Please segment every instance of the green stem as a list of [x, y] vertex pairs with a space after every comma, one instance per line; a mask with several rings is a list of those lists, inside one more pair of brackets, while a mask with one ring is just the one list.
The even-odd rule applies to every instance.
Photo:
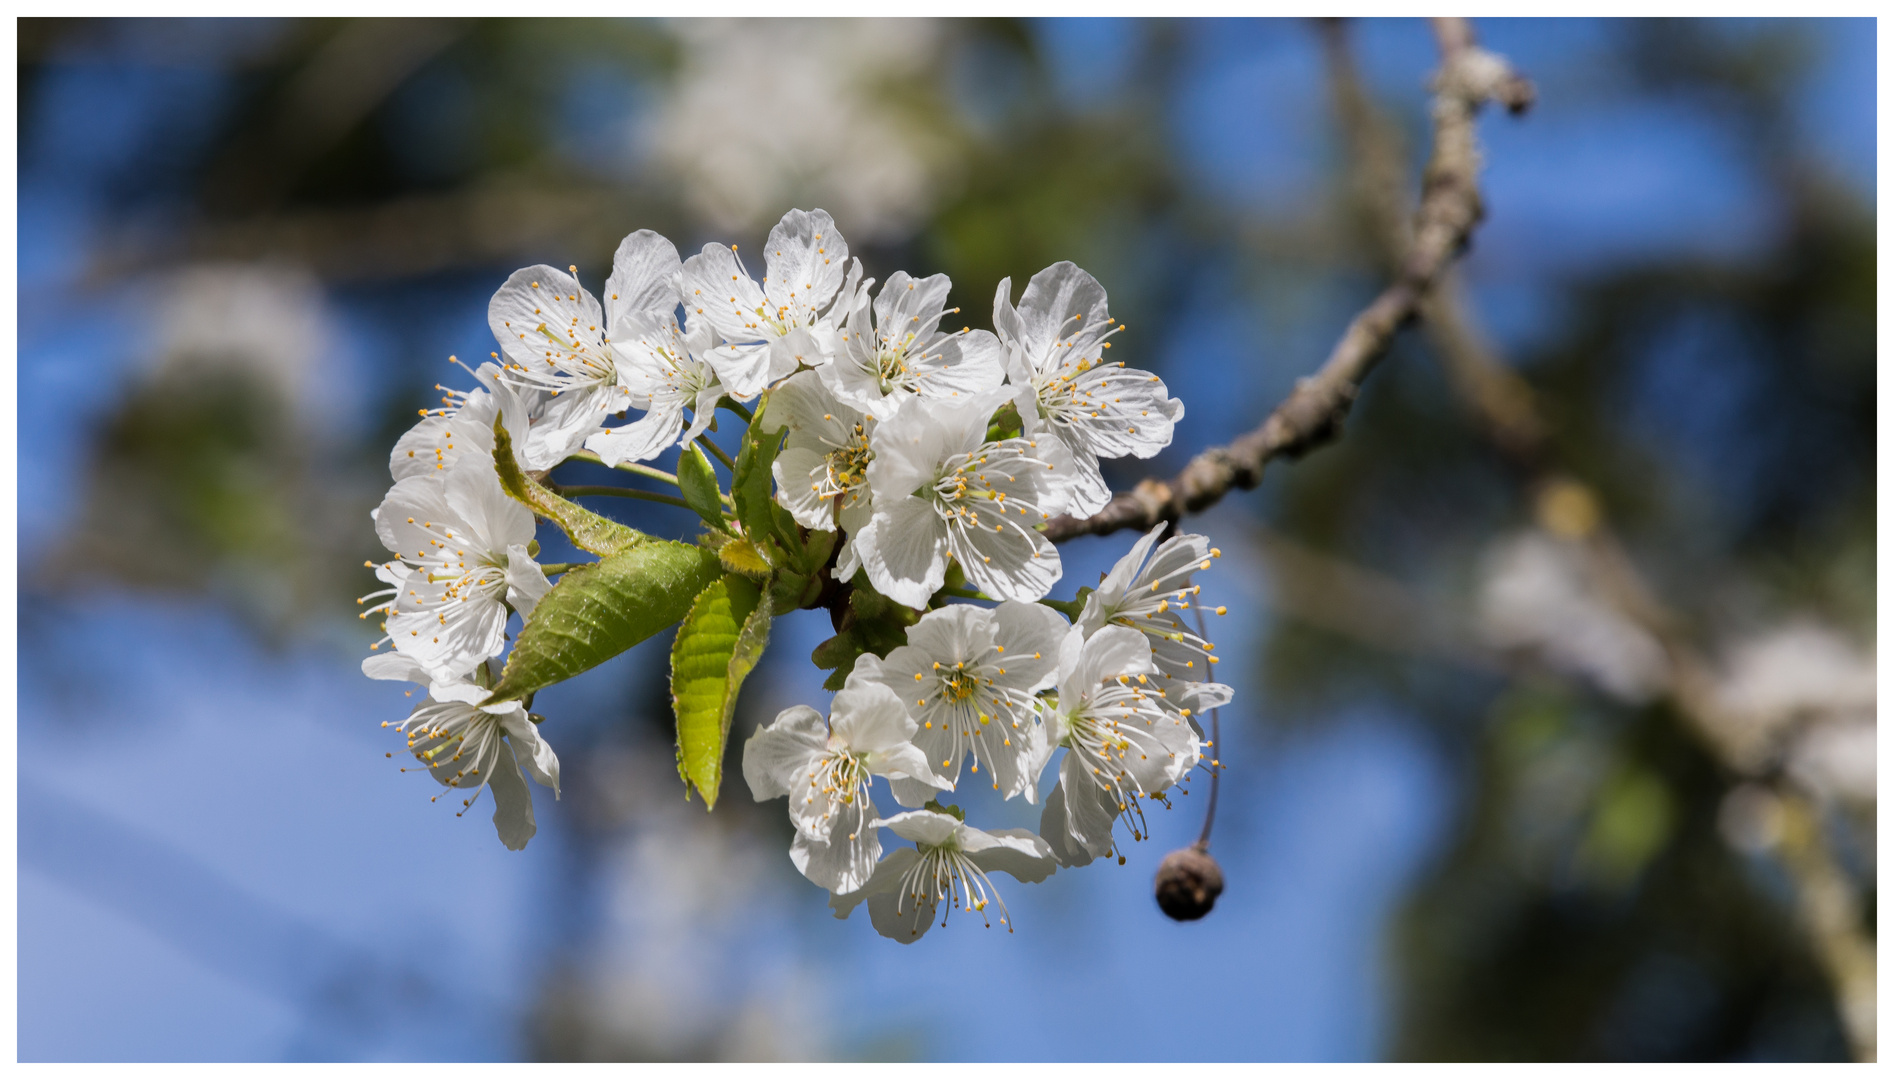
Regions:
[[556, 492], [564, 497], [604, 496], [630, 498], [689, 508], [689, 504], [679, 497], [625, 488], [594, 485], [561, 485]]
[[[623, 463], [613, 467], [619, 470], [628, 472], [668, 484], [675, 487], [680, 485], [675, 475], [647, 466], [635, 463]], [[578, 460], [601, 465], [605, 464], [596, 454], [581, 450], [570, 455], [569, 460]]]
[[1077, 599], [1066, 601], [1061, 601], [1048, 598], [1043, 598], [1036, 602], [1055, 610], [1065, 616], [1069, 622], [1076, 622], [1084, 607], [1084, 599]]
[[711, 440], [701, 436], [695, 441], [707, 451], [723, 463], [734, 475], [735, 463], [731, 457]]
[[973, 589], [948, 587], [940, 590], [945, 595], [958, 598], [997, 602], [995, 598]]
[[742, 417], [746, 424], [753, 423], [754, 419], [752, 412], [729, 396], [724, 396], [719, 401], [717, 406], [733, 412]]
[[591, 565], [590, 563], [542, 563], [539, 568], [543, 573], [549, 576], [568, 572], [579, 567]]

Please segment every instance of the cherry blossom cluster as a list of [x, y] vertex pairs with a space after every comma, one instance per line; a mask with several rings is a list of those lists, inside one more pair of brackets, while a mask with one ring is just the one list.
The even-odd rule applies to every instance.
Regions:
[[[864, 652], [835, 698], [827, 721], [806, 705], [786, 710], [750, 738], [744, 749], [744, 775], [759, 802], [785, 796], [796, 832], [790, 856], [807, 879], [831, 891], [831, 908], [843, 919], [865, 899], [873, 926], [886, 937], [910, 943], [955, 907], [983, 913], [997, 903], [1000, 923], [1011, 925], [988, 875], [1001, 870], [1026, 883], [1119, 852], [1118, 825], [1134, 840], [1145, 837], [1144, 800], [1161, 801], [1202, 762], [1206, 744], [1196, 716], [1230, 701], [1231, 688], [1208, 678], [1215, 646], [1186, 628], [1182, 613], [1193, 608], [1201, 587], [1191, 580], [1218, 555], [1203, 536], [1186, 534], [1159, 543], [1160, 527], [1143, 536], [1087, 598], [1073, 623], [1048, 606], [1009, 598], [991, 609], [961, 603], [932, 609], [907, 630], [907, 642], [880, 658]], [[981, 830], [966, 824], [962, 809], [939, 803], [940, 794], [985, 781], [1005, 798], [1039, 802], [1041, 779], [1058, 750], [1064, 751], [1036, 833], [1021, 829]], [[881, 818], [870, 796], [873, 776], [886, 777], [893, 801], [911, 809]], [[881, 828], [915, 843], [882, 858]]]
[[[1098, 587], [1066, 602], [1047, 599], [1062, 575], [1061, 555], [1040, 529], [1055, 514], [1094, 514], [1110, 499], [1100, 459], [1157, 454], [1185, 411], [1156, 376], [1107, 359], [1118, 325], [1097, 280], [1067, 261], [1034, 274], [1015, 307], [1010, 279], [998, 284], [992, 330], [947, 330], [949, 279], [894, 273], [876, 288], [826, 212], [791, 210], [769, 234], [759, 283], [734, 248], [712, 244], [686, 260], [665, 237], [642, 230], [623, 239], [600, 297], [569, 272], [542, 265], [516, 271], [492, 298], [488, 319], [499, 348], [473, 373], [480, 386], [450, 396], [398, 441], [390, 460], [394, 484], [373, 518], [392, 560], [372, 565], [386, 589], [371, 595], [386, 635], [363, 665], [368, 676], [419, 683], [427, 697], [399, 727], [420, 764], [468, 805], [490, 787], [501, 840], [519, 849], [535, 832], [527, 777], [558, 791], [558, 760], [519, 701], [487, 704], [513, 614], [529, 622], [552, 586], [537, 560], [534, 512], [503, 488], [495, 460], [497, 420], [521, 473], [538, 476], [575, 457], [672, 479], [638, 464], [700, 439], [720, 405], [782, 439], [772, 465], [776, 500], [801, 529], [838, 534], [828, 574], [911, 609], [904, 645], [856, 658], [829, 712], [791, 708], [747, 741], [743, 773], [758, 800], [787, 796], [796, 832], [791, 858], [809, 879], [830, 890], [838, 917], [865, 900], [881, 933], [912, 941], [946, 908], [988, 909], [995, 870], [1028, 882], [1118, 851], [1117, 824], [1142, 839], [1144, 801], [1164, 799], [1204, 758], [1198, 714], [1228, 701], [1229, 688], [1209, 678], [1214, 647], [1190, 628], [1201, 572], [1217, 554], [1200, 535], [1143, 536]], [[1034, 803], [1053, 758], [1060, 757], [1038, 831], [974, 829], [940, 797], [967, 782]], [[882, 818], [870, 793], [877, 775], [904, 811]], [[881, 828], [915, 844], [882, 857]]]

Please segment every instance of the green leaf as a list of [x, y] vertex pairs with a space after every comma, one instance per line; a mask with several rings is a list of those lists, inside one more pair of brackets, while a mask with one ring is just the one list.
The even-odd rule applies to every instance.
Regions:
[[829, 559], [834, 550], [838, 534], [832, 531], [813, 530], [809, 532], [798, 566], [804, 573], [815, 574], [826, 570]]
[[680, 454], [677, 475], [683, 499], [712, 528], [723, 529], [725, 522], [722, 511], [721, 493], [713, 468], [702, 450], [693, 443]]
[[511, 441], [501, 418], [496, 417], [494, 424], [495, 447], [494, 459], [501, 486], [513, 497], [528, 506], [539, 516], [557, 524], [577, 547], [597, 555], [610, 556], [651, 539], [648, 535], [596, 514], [551, 492], [520, 470], [513, 452]]
[[521, 633], [489, 702], [511, 701], [595, 667], [676, 622], [689, 611], [695, 596], [722, 573], [716, 554], [696, 545], [650, 539], [590, 565], [567, 572], [539, 603]]
[[766, 559], [747, 537], [731, 538], [718, 547], [720, 561], [727, 571], [743, 574], [760, 582], [769, 576], [770, 567]]
[[[745, 433], [736, 459], [731, 492], [738, 518], [748, 535], [759, 539], [772, 531], [774, 499], [772, 493], [773, 481], [771, 467], [782, 443], [783, 431], [765, 432], [757, 423], [751, 423]], [[769, 395], [765, 394], [758, 402], [755, 414], [759, 419], [766, 413]]]
[[677, 722], [677, 751], [680, 776], [703, 796], [708, 809], [715, 806], [722, 776], [722, 765], [738, 691], [766, 648], [770, 626], [769, 605], [760, 603], [761, 593], [757, 585], [741, 575], [728, 574], [707, 586], [697, 597], [679, 630], [672, 647], [672, 693]]

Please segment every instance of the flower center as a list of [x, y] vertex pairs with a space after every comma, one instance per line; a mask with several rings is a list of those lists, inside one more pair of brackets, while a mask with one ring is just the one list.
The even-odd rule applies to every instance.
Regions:
[[991, 880], [953, 841], [938, 846], [916, 845], [921, 856], [900, 881], [896, 912], [904, 915], [911, 905], [915, 914], [911, 936], [919, 937], [921, 922], [930, 917], [935, 909], [946, 908], [942, 913], [942, 926], [953, 909], [981, 912], [986, 926], [993, 925], [984, 913], [989, 904], [998, 904], [1001, 924], [1012, 930], [1008, 912]]
[[846, 442], [831, 451], [825, 458], [825, 476], [817, 485], [817, 495], [820, 500], [838, 499], [858, 490], [866, 483], [866, 468], [872, 457], [863, 423], [856, 423]]
[[911, 332], [898, 344], [885, 340], [876, 358], [876, 373], [880, 391], [885, 396], [895, 389], [906, 388], [909, 374], [907, 354], [915, 336]]
[[812, 776], [812, 797], [815, 792], [820, 792], [843, 805], [852, 805], [859, 799], [865, 806], [868, 801], [867, 788], [870, 778], [866, 754], [852, 753], [842, 748], [830, 752], [818, 765]]
[[965, 670], [966, 665], [963, 660], [950, 669], [943, 668], [938, 674], [941, 686], [942, 697], [946, 700], [955, 703], [964, 702], [973, 696], [981, 681], [976, 675]]

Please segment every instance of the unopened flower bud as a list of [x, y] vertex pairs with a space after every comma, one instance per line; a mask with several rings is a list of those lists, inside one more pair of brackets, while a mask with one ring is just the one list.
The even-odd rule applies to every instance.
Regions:
[[1166, 915], [1177, 921], [1194, 921], [1209, 913], [1223, 888], [1223, 875], [1217, 862], [1205, 851], [1193, 846], [1171, 852], [1161, 863], [1155, 878], [1155, 894], [1158, 905]]

